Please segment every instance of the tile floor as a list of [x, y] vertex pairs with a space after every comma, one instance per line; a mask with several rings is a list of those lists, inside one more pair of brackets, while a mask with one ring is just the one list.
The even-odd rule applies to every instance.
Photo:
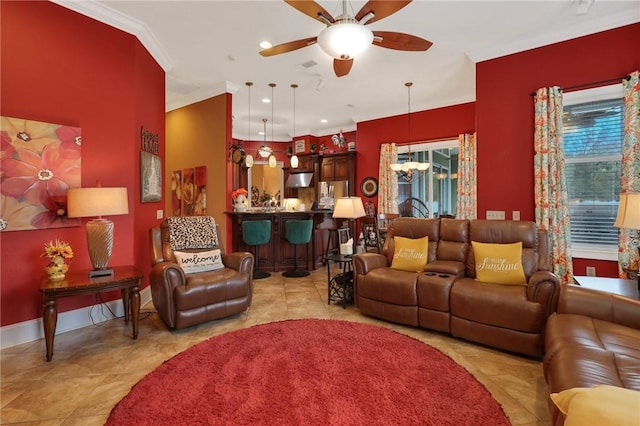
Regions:
[[255, 281], [253, 304], [246, 313], [179, 331], [168, 331], [150, 304], [143, 306], [137, 341], [132, 340], [130, 326], [125, 328], [122, 318], [56, 335], [53, 360], [49, 363], [44, 361], [44, 341], [40, 340], [1, 350], [0, 423], [28, 425], [103, 425], [113, 407], [137, 381], [170, 357], [212, 336], [262, 323], [294, 318], [322, 318], [354, 321], [383, 326], [416, 338], [441, 350], [467, 369], [491, 391], [514, 425], [550, 425], [547, 401], [547, 388], [543, 377], [541, 362], [454, 339], [446, 335], [372, 319], [363, 315], [353, 306], [343, 308], [327, 302], [326, 269], [319, 269], [306, 278], [284, 278], [278, 273], [269, 278]]

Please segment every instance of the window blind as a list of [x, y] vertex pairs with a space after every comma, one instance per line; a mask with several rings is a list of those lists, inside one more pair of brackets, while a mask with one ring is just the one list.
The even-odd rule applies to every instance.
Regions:
[[610, 99], [565, 106], [563, 118], [564, 147], [566, 166], [565, 168], [571, 220], [572, 243], [616, 245], [618, 238], [618, 230], [613, 225], [616, 216], [619, 199], [623, 129], [623, 106], [622, 99]]

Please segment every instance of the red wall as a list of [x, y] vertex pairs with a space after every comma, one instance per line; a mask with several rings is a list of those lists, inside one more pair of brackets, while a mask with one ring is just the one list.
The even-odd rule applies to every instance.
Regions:
[[[110, 265], [136, 264], [147, 277], [150, 267], [147, 238], [149, 228], [156, 223], [155, 211], [162, 208], [162, 202], [143, 204], [139, 202], [139, 171], [140, 127], [160, 135], [162, 155], [164, 155], [164, 72], [142, 46], [135, 37], [49, 2], [2, 2], [1, 6], [1, 57], [0, 80], [2, 95], [0, 111], [3, 115], [82, 127], [82, 186], [93, 186], [98, 179], [105, 186], [127, 186], [129, 196], [129, 215], [111, 217], [115, 225], [114, 250]], [[81, 227], [9, 232], [0, 233], [1, 286], [1, 322], [3, 326], [41, 317], [41, 296], [39, 292], [39, 282], [44, 273], [45, 260], [39, 257], [44, 243], [57, 237], [71, 243], [75, 254], [71, 269], [91, 269], [87, 251], [84, 221]], [[59, 304], [59, 312], [95, 304], [92, 296], [62, 299]], [[106, 295], [105, 301], [119, 297], [119, 291]]]
[[[360, 188], [360, 183], [365, 177], [372, 176], [378, 178], [380, 144], [393, 142], [403, 144], [407, 142], [407, 114], [360, 122], [357, 126], [356, 146], [357, 154], [357, 194], [361, 195]], [[411, 112], [411, 142], [430, 140], [438, 140], [448, 138], [455, 138], [462, 133], [473, 133], [475, 129], [475, 103], [467, 103], [424, 111]], [[371, 199], [377, 206], [377, 196]]]
[[[640, 23], [619, 28], [479, 63], [476, 67], [476, 104], [478, 151], [478, 218], [484, 218], [487, 210], [504, 210], [509, 219], [513, 210], [520, 210], [522, 220], [534, 220], [533, 156], [534, 106], [531, 94], [541, 87], [548, 86], [567, 87], [621, 77], [640, 68]], [[589, 264], [597, 267], [598, 275], [611, 274], [613, 262], [598, 262], [589, 260]], [[576, 274], [583, 273], [585, 265], [576, 261]]]

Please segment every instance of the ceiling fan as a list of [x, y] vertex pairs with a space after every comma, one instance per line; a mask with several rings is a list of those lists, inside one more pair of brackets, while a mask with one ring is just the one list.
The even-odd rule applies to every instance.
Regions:
[[327, 25], [317, 36], [293, 41], [277, 45], [260, 51], [261, 55], [266, 57], [289, 52], [318, 43], [322, 50], [334, 58], [333, 65], [334, 71], [337, 77], [345, 76], [350, 72], [354, 58], [371, 44], [390, 49], [406, 51], [425, 51], [431, 47], [432, 43], [419, 37], [403, 33], [386, 31], [372, 31], [365, 26], [391, 15], [409, 4], [412, 0], [369, 0], [354, 17], [347, 13], [347, 0], [342, 0], [342, 14], [335, 18], [314, 0], [285, 0], [285, 2], [299, 11]]

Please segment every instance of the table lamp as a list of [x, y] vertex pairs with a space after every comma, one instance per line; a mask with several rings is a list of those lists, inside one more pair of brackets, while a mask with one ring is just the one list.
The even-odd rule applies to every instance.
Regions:
[[360, 197], [339, 197], [336, 201], [333, 213], [333, 218], [353, 220], [366, 216], [364, 208], [363, 203]]
[[[640, 230], [640, 192], [629, 192], [620, 194], [619, 208], [614, 226], [620, 228]], [[638, 285], [640, 289], [640, 274], [638, 270], [624, 269], [623, 270], [629, 274], [629, 278], [633, 279], [634, 273], [638, 281]], [[640, 244], [638, 247], [639, 257], [640, 259]]]
[[98, 187], [74, 188], [69, 189], [67, 195], [67, 207], [68, 217], [95, 217], [86, 223], [87, 237], [89, 255], [94, 269], [89, 273], [89, 277], [113, 275], [113, 270], [107, 267], [112, 253], [114, 228], [114, 223], [101, 216], [128, 214], [128, 200], [126, 187]]

